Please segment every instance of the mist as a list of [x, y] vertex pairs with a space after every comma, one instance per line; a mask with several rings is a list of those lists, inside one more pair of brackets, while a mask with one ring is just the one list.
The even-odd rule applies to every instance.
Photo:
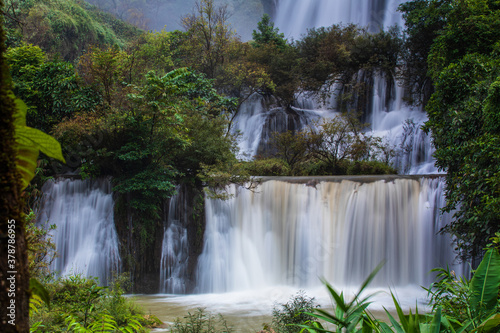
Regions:
[[[164, 29], [168, 31], [179, 30], [183, 30], [181, 22], [183, 17], [193, 12], [196, 0], [87, 0], [87, 1], [103, 10], [111, 13], [117, 17], [145, 30], [158, 31]], [[257, 25], [264, 13], [273, 15], [275, 7], [275, 0], [214, 0], [217, 5], [227, 5], [229, 11], [231, 15], [229, 22], [233, 28], [240, 37], [243, 42], [251, 39], [252, 31], [256, 29]]]

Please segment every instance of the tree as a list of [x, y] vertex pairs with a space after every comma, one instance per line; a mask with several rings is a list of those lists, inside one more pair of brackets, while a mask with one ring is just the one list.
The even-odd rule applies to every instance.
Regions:
[[9, 7], [9, 15], [5, 17], [9, 27], [10, 42], [9, 46], [20, 46], [21, 42], [31, 43], [39, 46], [46, 52], [64, 61], [73, 62], [93, 45], [105, 46], [116, 45], [122, 47], [131, 39], [138, 36], [142, 33], [140, 30], [101, 11], [84, 1], [62, 0], [45, 1], [41, 0], [26, 1], [22, 0], [7, 0], [13, 5]]
[[113, 101], [116, 97], [117, 85], [123, 79], [122, 66], [124, 62], [123, 59], [126, 58], [126, 54], [118, 49], [119, 48], [115, 46], [104, 49], [96, 47], [92, 47], [89, 52], [82, 56], [79, 61], [79, 71], [84, 78], [87, 84], [98, 87], [108, 107], [112, 105]]
[[413, 102], [425, 105], [433, 92], [433, 82], [428, 73], [428, 58], [433, 42], [443, 28], [446, 24], [446, 17], [452, 7], [453, 0], [430, 1], [426, 0], [414, 0], [403, 3], [399, 6], [398, 10], [403, 13], [406, 28], [405, 32], [405, 40], [402, 55], [403, 60], [402, 65], [401, 74], [404, 86], [410, 93], [411, 98]]
[[298, 132], [287, 131], [282, 133], [275, 132], [272, 136], [271, 141], [271, 146], [275, 151], [275, 156], [285, 161], [292, 170], [293, 171], [297, 164], [298, 164], [306, 159], [308, 155], [309, 141], [308, 133], [304, 131]]
[[275, 96], [283, 107], [290, 107], [295, 100], [295, 96], [298, 91], [300, 86], [299, 64], [299, 56], [296, 48], [290, 45], [282, 49], [278, 48], [273, 42], [268, 44], [263, 44], [257, 48], [253, 48], [248, 55], [249, 60], [260, 65], [269, 76], [273, 84], [261, 90], [262, 94]]
[[74, 113], [95, 111], [96, 107], [100, 102], [100, 96], [90, 87], [83, 86], [81, 78], [76, 73], [73, 66], [69, 63], [61, 61], [47, 61], [45, 54], [38, 46], [27, 45], [9, 49], [6, 55], [11, 71], [14, 82], [14, 93], [29, 105], [27, 120], [29, 125], [47, 132], [51, 131], [53, 126], [66, 117], [71, 117]]
[[[0, 310], [0, 329], [6, 333], [13, 332], [29, 332], [29, 280], [27, 256], [27, 246], [25, 237], [24, 220], [22, 213], [23, 201], [21, 194], [21, 186], [15, 160], [16, 156], [16, 145], [14, 135], [14, 118], [15, 105], [11, 90], [11, 81], [5, 57], [5, 37], [3, 27], [3, 19], [0, 19], [0, 134], [1, 138], [0, 145], [1, 158], [0, 162], [1, 210], [0, 230], [2, 253], [0, 260], [0, 302], [2, 306]], [[13, 230], [14, 238], [9, 238], [9, 230]], [[13, 257], [14, 262], [9, 262], [8, 253]], [[0, 8], [3, 8], [3, 0], [0, 0]], [[14, 242], [9, 244], [9, 239], [14, 239]]]
[[401, 41], [398, 28], [393, 27], [386, 31], [381, 31], [377, 33], [370, 33], [365, 29], [352, 24], [346, 26], [334, 25], [324, 28], [310, 29], [306, 35], [296, 43], [300, 59], [300, 70], [301, 88], [306, 91], [318, 93], [323, 100], [330, 96], [334, 86], [341, 90], [343, 98], [338, 99], [338, 108], [347, 111], [353, 106], [357, 108], [355, 112], [361, 113], [366, 109], [367, 99], [371, 90], [370, 79], [375, 73], [384, 75], [389, 83], [393, 83], [398, 63], [398, 58], [401, 47]]
[[310, 151], [316, 158], [326, 163], [330, 167], [333, 174], [337, 174], [341, 172], [341, 163], [348, 160], [357, 161], [367, 159], [373, 149], [371, 137], [363, 132], [367, 125], [360, 123], [355, 115], [345, 114], [341, 114], [331, 119], [323, 121], [317, 128], [310, 128]]
[[[2, 195], [0, 199], [1, 206], [0, 237], [3, 256], [0, 260], [0, 302], [4, 305], [0, 311], [0, 328], [5, 332], [29, 332], [29, 312], [30, 280], [28, 265], [25, 217], [22, 211], [24, 203], [22, 192], [33, 178], [37, 160], [40, 149], [49, 156], [57, 158], [63, 161], [60, 145], [52, 138], [46, 134], [26, 125], [27, 106], [21, 101], [16, 99], [12, 91], [11, 81], [5, 57], [5, 38], [3, 28], [3, 20], [0, 20], [0, 131], [2, 139], [0, 145], [1, 161], [0, 185]], [[3, 6], [3, 1], [0, 1], [0, 10]]]
[[[60, 124], [56, 129], [56, 135], [70, 150], [83, 152], [78, 157], [87, 176], [113, 176], [114, 191], [124, 200], [128, 212], [133, 218], [129, 230], [138, 248], [138, 255], [144, 255], [161, 226], [160, 217], [163, 201], [174, 194], [176, 185], [183, 182], [194, 185], [201, 185], [200, 175], [205, 165], [226, 164], [234, 163], [234, 140], [227, 132], [226, 114], [234, 112], [235, 100], [218, 95], [211, 82], [205, 75], [181, 68], [160, 76], [153, 72], [147, 73], [144, 80], [139, 80], [141, 84], [129, 86], [128, 101], [119, 108], [112, 107], [100, 117], [86, 116], [76, 117]], [[99, 140], [89, 140], [89, 138], [99, 138]], [[137, 267], [128, 267], [133, 271]]]
[[285, 49], [287, 42], [283, 33], [279, 33], [279, 29], [274, 27], [274, 24], [268, 14], [263, 14], [261, 21], [258, 22], [258, 30], [260, 31], [253, 30], [252, 35], [253, 39], [252, 43], [251, 43], [253, 47], [259, 47], [265, 44], [273, 44], [280, 49]]
[[223, 64], [226, 63], [229, 44], [236, 39], [236, 35], [231, 29], [228, 23], [229, 14], [226, 6], [216, 6], [213, 0], [202, 0], [196, 2], [195, 9], [193, 13], [184, 17], [182, 23], [188, 35], [186, 50], [191, 56], [187, 65], [206, 74], [209, 79], [213, 79], [217, 77]]
[[[431, 132], [436, 151], [436, 164], [440, 170], [446, 172], [446, 192], [447, 204], [445, 211], [454, 212], [454, 220], [443, 229], [457, 238], [457, 249], [463, 259], [480, 257], [488, 241], [500, 228], [500, 171], [499, 167], [500, 137], [498, 101], [500, 97], [499, 87], [500, 63], [498, 59], [500, 32], [500, 6], [497, 1], [482, 0], [464, 1], [455, 1], [443, 19], [446, 23], [437, 33], [437, 37], [431, 46], [428, 60], [429, 76], [433, 79], [435, 91], [426, 106], [429, 117], [424, 129]], [[428, 11], [435, 15], [441, 12], [438, 5], [445, 2], [435, 0], [426, 2]]]

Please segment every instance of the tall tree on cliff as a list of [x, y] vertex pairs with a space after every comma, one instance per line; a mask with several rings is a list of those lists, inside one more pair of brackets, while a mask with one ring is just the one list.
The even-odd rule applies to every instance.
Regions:
[[[490, 240], [500, 228], [500, 48], [500, 2], [493, 0], [413, 0], [400, 7], [406, 20], [408, 41], [413, 45], [410, 49], [420, 50], [414, 57], [410, 67], [420, 69], [406, 74], [408, 79], [423, 88], [426, 80], [433, 80], [433, 93], [425, 106], [429, 119], [426, 123], [424, 129], [431, 132], [435, 149], [436, 166], [446, 173], [446, 192], [447, 204], [444, 210], [454, 214], [454, 220], [442, 229], [455, 237], [458, 251], [462, 259], [479, 259]], [[423, 61], [427, 62], [426, 66], [419, 66]], [[419, 70], [427, 67], [427, 72]]]
[[[4, 56], [6, 50], [2, 16], [0, 20], [0, 146], [0, 203], [1, 207], [0, 216], [0, 241], [1, 245], [0, 272], [0, 326], [1, 332], [29, 332], [29, 281], [24, 221], [22, 214], [23, 200], [21, 196], [21, 183], [16, 168], [16, 146], [14, 136], [14, 129], [13, 116], [15, 109], [15, 104], [11, 90], [11, 80]], [[14, 238], [9, 238], [9, 231], [14, 234]], [[0, 0], [0, 8], [3, 8], [3, 0]]]

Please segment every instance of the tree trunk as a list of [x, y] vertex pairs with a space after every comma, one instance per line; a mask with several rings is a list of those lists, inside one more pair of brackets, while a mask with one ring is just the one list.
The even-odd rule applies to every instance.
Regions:
[[[3, 21], [0, 17], [0, 156], [0, 277], [0, 331], [8, 333], [13, 332], [29, 332], [29, 280], [27, 260], [27, 246], [25, 237], [24, 220], [22, 213], [23, 201], [21, 197], [21, 188], [15, 162], [16, 153], [14, 136], [13, 115], [15, 104], [10, 94], [11, 88], [11, 81], [4, 55], [6, 49], [3, 28]], [[3, 8], [3, 0], [0, 0], [0, 8]]]

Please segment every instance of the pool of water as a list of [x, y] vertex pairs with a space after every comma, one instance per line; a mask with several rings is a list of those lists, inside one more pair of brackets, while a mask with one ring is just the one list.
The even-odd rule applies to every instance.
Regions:
[[[169, 295], [165, 294], [145, 295], [128, 295], [144, 308], [147, 314], [154, 314], [166, 324], [167, 328], [157, 330], [154, 332], [169, 332], [168, 326], [172, 324], [176, 318], [182, 318], [189, 313], [194, 313], [199, 307], [215, 315], [221, 314], [235, 332], [260, 332], [266, 324], [272, 323], [272, 309], [286, 302], [300, 290], [290, 287], [277, 287], [266, 289], [217, 294]], [[420, 312], [428, 311], [426, 293], [422, 288], [415, 286], [411, 286], [403, 288], [392, 289], [402, 306], [407, 312], [410, 308], [414, 311], [417, 305]], [[393, 313], [394, 307], [390, 293], [390, 289], [368, 289], [363, 295], [375, 294], [369, 309], [376, 318], [384, 320], [387, 318], [384, 307]], [[306, 296], [315, 298], [316, 303], [325, 309], [333, 309], [325, 287], [317, 288], [304, 290]], [[345, 295], [352, 297], [355, 291], [347, 288], [343, 288]]]

